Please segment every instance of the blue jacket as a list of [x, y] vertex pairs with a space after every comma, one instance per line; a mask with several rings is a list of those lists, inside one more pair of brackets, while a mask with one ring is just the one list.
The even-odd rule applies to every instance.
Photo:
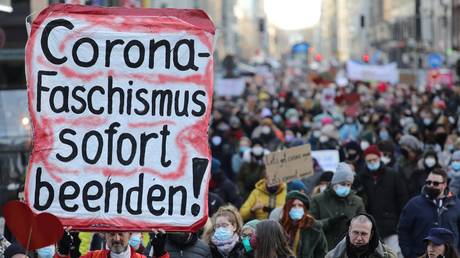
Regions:
[[434, 201], [427, 198], [424, 193], [420, 195], [412, 198], [403, 209], [398, 226], [398, 232], [400, 248], [405, 258], [411, 258], [418, 257], [425, 253], [426, 247], [423, 239], [427, 236], [430, 229], [434, 227], [443, 227], [451, 230], [454, 234], [454, 245], [459, 251], [459, 233], [460, 211], [460, 200], [455, 196], [450, 195], [442, 200], [442, 205], [440, 208]]

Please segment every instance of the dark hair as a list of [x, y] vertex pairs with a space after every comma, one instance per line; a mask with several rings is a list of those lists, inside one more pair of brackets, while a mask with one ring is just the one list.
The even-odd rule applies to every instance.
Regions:
[[[451, 245], [453, 244], [448, 243], [444, 244], [445, 248], [444, 255], [445, 258], [460, 258], [460, 255], [457, 253], [456, 248], [455, 248]], [[428, 257], [427, 250], [423, 256], [421, 257], [426, 258]]]
[[447, 181], [448, 176], [447, 175], [446, 171], [445, 170], [440, 168], [437, 168], [435, 169], [429, 173], [431, 174], [438, 175], [442, 176], [443, 180], [443, 181]]
[[287, 257], [294, 256], [288, 244], [285, 233], [282, 227], [277, 221], [271, 220], [265, 220], [258, 223], [256, 227], [256, 236], [257, 242], [255, 252], [255, 258], [268, 258]]

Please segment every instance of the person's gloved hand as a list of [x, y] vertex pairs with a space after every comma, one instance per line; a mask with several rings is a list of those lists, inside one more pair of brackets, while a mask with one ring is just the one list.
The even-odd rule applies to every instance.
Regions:
[[163, 256], [166, 252], [165, 250], [166, 238], [166, 233], [165, 231], [160, 229], [161, 230], [154, 230], [154, 232], [150, 234], [150, 237], [151, 245], [153, 249], [153, 257], [159, 257]]
[[330, 225], [331, 224], [341, 223], [344, 220], [349, 218], [343, 213], [342, 213], [335, 215], [336, 216], [330, 218], [329, 221]]
[[63, 256], [67, 256], [70, 254], [70, 250], [73, 244], [73, 238], [69, 232], [68, 230], [64, 230], [63, 236], [62, 237], [59, 241], [57, 247], [57, 253]]

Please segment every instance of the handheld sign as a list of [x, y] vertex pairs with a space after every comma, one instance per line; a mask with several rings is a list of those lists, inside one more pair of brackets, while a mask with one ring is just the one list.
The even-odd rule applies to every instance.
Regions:
[[313, 174], [313, 164], [311, 154], [311, 148], [309, 144], [270, 153], [270, 154], [264, 156], [264, 164], [266, 165], [267, 185], [270, 186], [292, 181], [292, 180], [307, 177]]
[[34, 142], [25, 188], [27, 202], [34, 212], [49, 212], [59, 217], [63, 224], [78, 230], [105, 231], [146, 231], [157, 227], [177, 231], [196, 231], [206, 222], [210, 151], [208, 144], [208, 127], [213, 89], [213, 40], [215, 28], [207, 15], [202, 10], [108, 8], [68, 5], [52, 5], [41, 12], [32, 25], [32, 31], [26, 47], [26, 69], [30, 112], [34, 129]]

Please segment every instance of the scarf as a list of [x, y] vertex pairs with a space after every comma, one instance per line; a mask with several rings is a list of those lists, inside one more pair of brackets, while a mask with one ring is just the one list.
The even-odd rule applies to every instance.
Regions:
[[225, 257], [227, 257], [233, 249], [238, 241], [239, 240], [239, 236], [236, 234], [234, 234], [232, 238], [228, 240], [224, 241], [217, 240], [214, 236], [211, 238], [211, 242], [215, 245], [219, 252]]
[[127, 250], [121, 253], [117, 254], [113, 252], [110, 252], [110, 258], [130, 258], [131, 256], [131, 250], [129, 249], [132, 249], [128, 246]]

